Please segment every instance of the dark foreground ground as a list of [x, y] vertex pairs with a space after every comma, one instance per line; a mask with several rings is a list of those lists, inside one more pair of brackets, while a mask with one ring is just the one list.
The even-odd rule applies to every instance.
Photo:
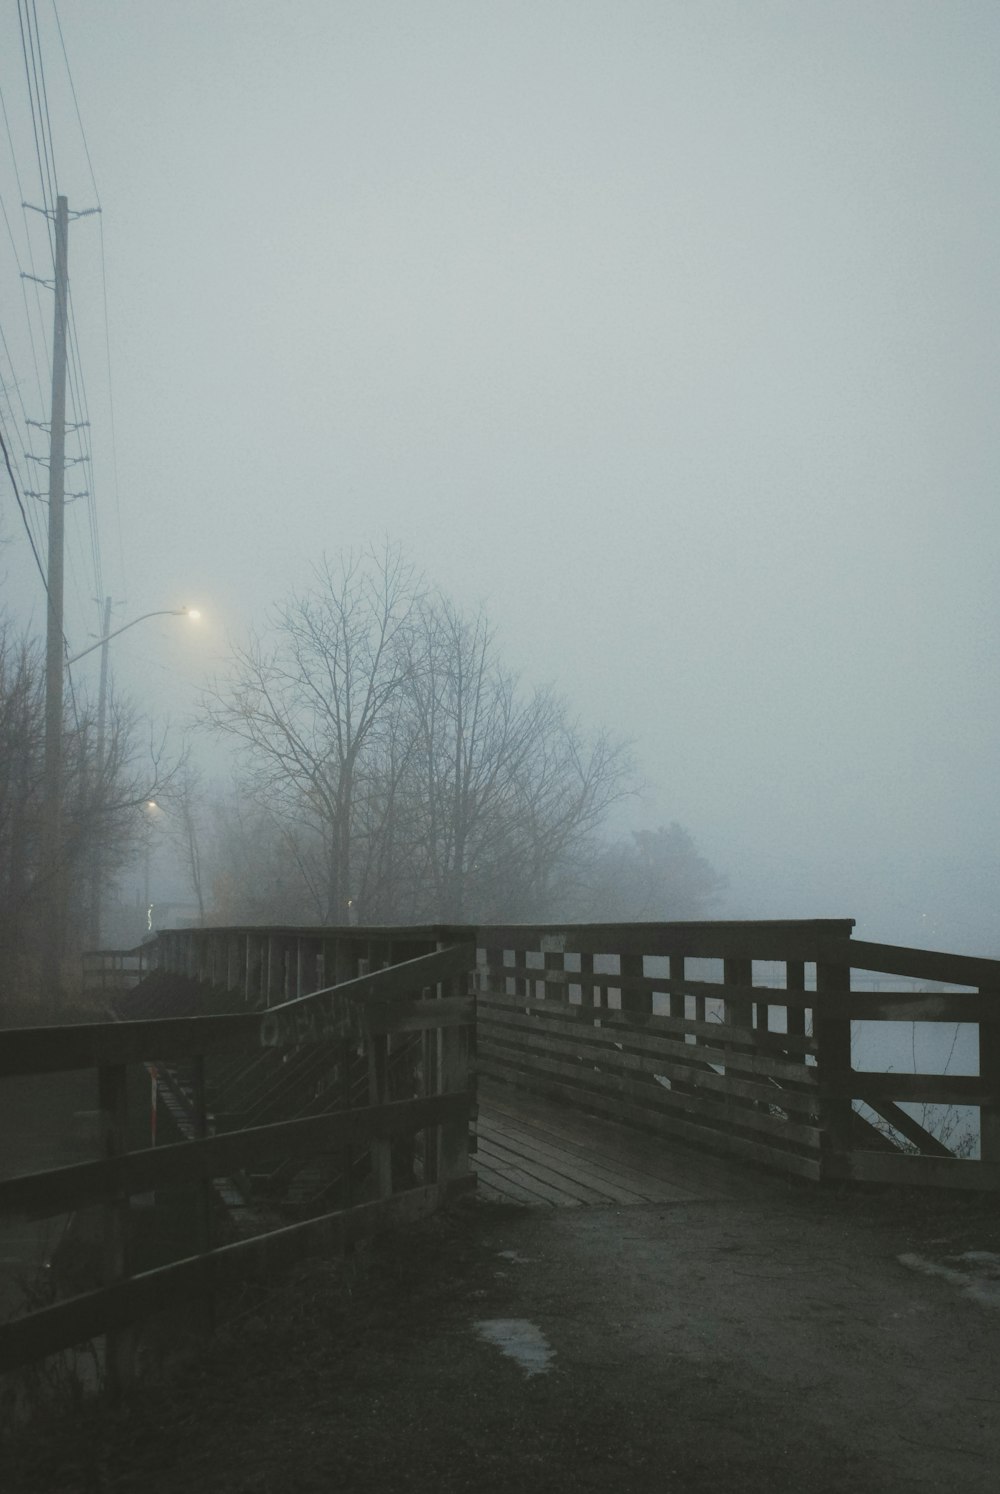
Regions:
[[254, 1289], [200, 1360], [135, 1394], [123, 1409], [83, 1411], [5, 1440], [0, 1450], [3, 1494], [202, 1494], [330, 1494], [334, 1491], [587, 1491], [804, 1491], [995, 1492], [1000, 1485], [1000, 1229], [995, 1207], [963, 1201], [834, 1196], [766, 1181], [736, 1197], [625, 1208], [534, 1210], [470, 1201], [408, 1232], [372, 1244], [347, 1263], [310, 1262], [279, 1290]]

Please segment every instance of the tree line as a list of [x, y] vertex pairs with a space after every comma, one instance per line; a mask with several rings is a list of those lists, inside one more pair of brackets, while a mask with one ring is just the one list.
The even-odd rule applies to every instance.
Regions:
[[[201, 726], [237, 746], [238, 765], [236, 796], [214, 807], [207, 876], [186, 832], [188, 863], [211, 888], [221, 921], [278, 917], [317, 923], [499, 922], [581, 917], [692, 917], [705, 912], [724, 885], [678, 825], [608, 844], [605, 828], [611, 809], [635, 788], [631, 744], [606, 729], [584, 730], [553, 686], [524, 684], [502, 659], [495, 631], [484, 611], [468, 616], [440, 591], [422, 585], [398, 549], [388, 545], [318, 565], [310, 585], [274, 610], [267, 638], [256, 635], [235, 649], [228, 668], [205, 695]], [[193, 823], [190, 799], [176, 824]]]
[[[80, 689], [67, 691], [63, 736], [64, 785], [60, 859], [68, 968], [82, 949], [99, 944], [101, 900], [148, 845], [150, 800], [156, 800], [182, 862], [199, 922], [320, 924], [662, 919], [707, 916], [724, 885], [680, 824], [609, 839], [609, 815], [637, 785], [630, 743], [606, 729], [586, 730], [551, 684], [527, 684], [506, 664], [486, 612], [467, 615], [448, 597], [420, 580], [399, 550], [388, 544], [318, 564], [308, 586], [273, 608], [265, 629], [233, 647], [226, 667], [205, 692], [195, 728], [229, 745], [234, 772], [228, 786], [205, 785], [187, 744], [173, 753], [140, 715], [111, 692], [104, 721]], [[45, 663], [42, 645], [0, 620], [0, 961], [11, 986], [30, 989], [48, 928], [41, 856], [44, 787]]]

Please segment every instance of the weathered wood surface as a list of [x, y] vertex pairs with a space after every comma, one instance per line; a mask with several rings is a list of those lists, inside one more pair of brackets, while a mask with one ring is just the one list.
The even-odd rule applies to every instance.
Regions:
[[[859, 1140], [897, 1153], [899, 1175], [913, 1159], [905, 1147], [915, 1147], [922, 1161], [958, 1162], [948, 1145], [900, 1106], [978, 1105], [983, 1163], [909, 1169], [910, 1179], [945, 1185], [995, 1187], [991, 1165], [1000, 1158], [1000, 962], [853, 940], [849, 919], [788, 923], [490, 927], [480, 933], [479, 1072], [537, 1095], [560, 1099], [669, 1135], [805, 1176], [843, 1176]], [[980, 1075], [863, 1074], [852, 1067], [852, 1021], [966, 1023], [979, 1027]], [[937, 990], [852, 990], [853, 971], [979, 989]], [[694, 979], [693, 960], [718, 961], [719, 979]], [[857, 1167], [889, 1173], [888, 1164], [860, 1153]], [[881, 1118], [877, 1132], [857, 1109], [862, 1102]], [[764, 962], [768, 984], [757, 983], [755, 962]]]
[[[403, 950], [369, 933], [357, 942], [369, 967], [343, 983], [244, 1014], [7, 1031], [0, 1035], [0, 1075], [33, 1075], [92, 1067], [98, 1071], [101, 1154], [99, 1160], [0, 1182], [0, 1212], [40, 1218], [99, 1203], [104, 1212], [103, 1287], [0, 1326], [0, 1368], [9, 1368], [97, 1335], [107, 1336], [109, 1379], [124, 1384], [131, 1356], [129, 1324], [175, 1300], [203, 1297], [210, 1318], [212, 1285], [254, 1265], [266, 1269], [302, 1246], [355, 1238], [390, 1218], [414, 1216], [474, 1180], [468, 1169], [468, 1131], [474, 1108], [474, 1080], [468, 1065], [476, 998], [468, 993], [476, 947], [468, 940], [426, 953], [426, 930], [417, 955], [386, 966], [384, 959]], [[344, 1044], [369, 1059], [369, 1105], [347, 1092], [342, 1110], [210, 1135], [203, 1065], [204, 1054], [262, 1055], [275, 1046], [324, 1053]], [[281, 1168], [305, 1157], [363, 1149], [371, 1151], [371, 1198], [294, 1227], [273, 1229], [235, 1244], [213, 1248], [209, 1189], [213, 1180], [277, 1157]], [[126, 1064], [153, 1061], [159, 1065], [183, 1059], [192, 1079], [193, 1121], [187, 1141], [138, 1151], [126, 1151]], [[182, 1183], [196, 1185], [198, 1256], [134, 1275], [129, 1250], [130, 1196]], [[295, 946], [294, 981], [286, 947], [277, 960], [273, 932], [254, 935], [259, 954], [268, 951], [267, 978], [272, 995], [282, 993], [320, 967], [301, 942]], [[195, 968], [208, 980], [228, 942], [199, 934], [195, 941], [171, 934], [174, 967]], [[422, 1188], [413, 1189], [410, 1168], [394, 1178], [391, 1141], [431, 1137]], [[422, 1043], [443, 1056], [422, 1074], [408, 1070], [405, 1083], [419, 1085], [414, 1098], [392, 1098], [392, 1069]]]
[[641, 956], [671, 955], [686, 958], [749, 958], [755, 960], [815, 959], [817, 948], [839, 949], [849, 941], [855, 923], [852, 919], [817, 920], [700, 921], [683, 923], [621, 923], [574, 925], [491, 925], [480, 931], [480, 943], [494, 949], [541, 949], [547, 953], [579, 952], [637, 954]]
[[74, 1297], [5, 1324], [0, 1329], [0, 1373], [86, 1340], [127, 1329], [129, 1325], [178, 1302], [210, 1296], [218, 1285], [232, 1286], [250, 1274], [274, 1272], [307, 1254], [337, 1251], [387, 1225], [407, 1222], [430, 1214], [449, 1193], [449, 1184], [424, 1186], [223, 1246], [200, 1256], [189, 1257], [108, 1285], [104, 1289]]
[[451, 1094], [440, 1094], [329, 1113], [183, 1141], [0, 1181], [0, 1211], [10, 1215], [38, 1219], [168, 1186], [227, 1176], [241, 1168], [355, 1146], [391, 1139], [425, 1127], [461, 1123], [469, 1114], [469, 1092], [465, 1090]]
[[576, 1207], [586, 1204], [679, 1203], [711, 1195], [704, 1183], [694, 1184], [683, 1159], [642, 1133], [487, 1081], [480, 1086], [477, 1144], [474, 1164], [481, 1196], [546, 1207]]
[[259, 1012], [232, 1015], [177, 1018], [6, 1030], [0, 1043], [0, 1075], [59, 1072], [108, 1064], [124, 1064], [155, 1060], [170, 1062], [216, 1053], [230, 1053], [344, 1038], [363, 1040], [370, 1035], [467, 1025], [474, 1019], [474, 999], [463, 995], [428, 1001], [413, 998], [414, 993], [474, 968], [475, 945], [461, 945], [411, 960]]

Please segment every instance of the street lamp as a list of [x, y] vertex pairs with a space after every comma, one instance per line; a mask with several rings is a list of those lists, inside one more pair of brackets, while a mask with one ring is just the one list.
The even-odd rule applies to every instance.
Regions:
[[[115, 637], [146, 619], [158, 616], [186, 616], [196, 621], [201, 615], [199, 609], [187, 606], [178, 609], [164, 609], [148, 612], [137, 617], [110, 632], [73, 656], [66, 658], [64, 662], [66, 668], [100, 647], [104, 647]], [[106, 617], [110, 614], [106, 611]]]
[[[142, 614], [112, 631], [108, 632], [111, 610], [111, 598], [107, 597], [104, 606], [104, 635], [94, 643], [64, 661], [64, 667], [67, 668], [98, 648], [102, 650], [98, 704], [96, 758], [98, 780], [103, 770], [108, 672], [108, 645], [113, 638], [148, 618], [160, 616], [186, 616], [196, 621], [201, 615], [199, 609], [189, 606], [173, 609], [159, 609]], [[100, 945], [101, 905], [101, 855], [99, 847], [95, 852], [91, 912], [91, 934], [95, 945]]]

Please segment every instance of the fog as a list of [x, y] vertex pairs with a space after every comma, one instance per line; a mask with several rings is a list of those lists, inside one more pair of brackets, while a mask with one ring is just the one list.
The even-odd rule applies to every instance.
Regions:
[[[115, 680], [145, 708], [183, 722], [232, 638], [307, 579], [315, 557], [388, 536], [465, 608], [488, 607], [512, 665], [569, 695], [582, 719], [634, 737], [645, 787], [619, 813], [620, 829], [680, 821], [730, 884], [720, 915], [855, 917], [864, 937], [998, 954], [997, 692], [998, 182], [1000, 11], [989, 3], [569, 0], [440, 3], [93, 0], [58, 7], [86, 140], [81, 136], [50, 3], [38, 4], [60, 189], [82, 211], [100, 205], [69, 231], [72, 294], [90, 417], [103, 581], [121, 622], [152, 608], [197, 604], [205, 619], [144, 622], [111, 645]], [[5, 419], [46, 418], [48, 375], [34, 376], [29, 325], [43, 363], [51, 301], [22, 291], [28, 233], [42, 268], [46, 229], [19, 205], [40, 198], [16, 12], [0, 16], [0, 81], [14, 149], [0, 148], [0, 188], [11, 228], [0, 240]], [[99, 631], [86, 502], [68, 510], [67, 637], [79, 650]], [[16, 618], [44, 627], [44, 593], [3, 472], [5, 603]], [[96, 678], [97, 652], [77, 672]]]

